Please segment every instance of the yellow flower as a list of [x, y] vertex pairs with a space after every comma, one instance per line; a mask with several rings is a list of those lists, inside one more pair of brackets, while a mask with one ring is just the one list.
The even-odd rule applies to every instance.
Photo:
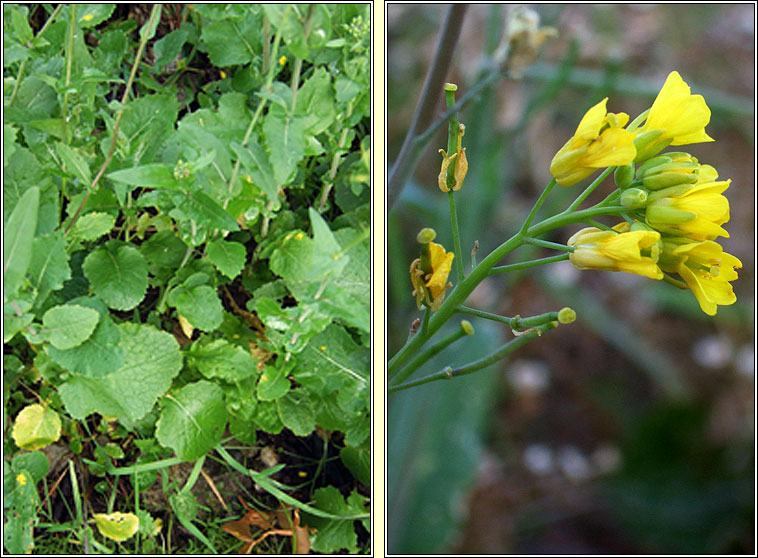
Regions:
[[607, 97], [589, 110], [581, 120], [574, 135], [557, 153], [551, 162], [550, 171], [560, 185], [565, 186], [573, 185], [591, 174], [597, 169], [607, 167], [625, 165], [635, 160], [636, 152], [633, 142], [634, 135], [623, 128], [630, 118], [624, 113], [606, 113]]
[[662, 233], [685, 236], [697, 240], [713, 239], [719, 236], [729, 237], [728, 232], [720, 226], [729, 220], [730, 214], [729, 201], [722, 194], [730, 185], [731, 180], [716, 181], [717, 173], [711, 165], [701, 165], [697, 182], [693, 184], [685, 184], [671, 187], [650, 193], [647, 200], [646, 223]]
[[23, 473], [19, 473], [16, 477], [16, 479], [17, 483], [21, 486], [25, 486], [27, 484], [27, 480], [25, 475]]
[[669, 75], [648, 113], [645, 124], [635, 132], [635, 143], [638, 152], [635, 162], [645, 161], [669, 145], [681, 145], [715, 141], [705, 133], [705, 126], [709, 123], [711, 113], [702, 95], [692, 95], [690, 88], [674, 70]]
[[467, 173], [468, 168], [468, 164], [466, 156], [466, 148], [461, 148], [462, 138], [465, 132], [465, 126], [459, 123], [459, 130], [457, 144], [457, 151], [448, 157], [444, 149], [438, 149], [442, 155], [443, 159], [440, 172], [438, 176], [438, 185], [441, 191], [446, 192], [450, 191], [447, 185], [447, 171], [450, 164], [458, 157], [455, 167], [454, 175], [455, 183], [452, 187], [452, 191], [459, 191]]
[[410, 270], [411, 279], [414, 289], [412, 293], [416, 298], [420, 309], [422, 301], [433, 310], [437, 310], [442, 303], [447, 288], [451, 286], [448, 279], [455, 253], [446, 253], [444, 247], [433, 242], [429, 242], [431, 272], [425, 274], [421, 267], [420, 259], [413, 260]]
[[656, 231], [644, 230], [631, 231], [628, 222], [617, 224], [610, 232], [591, 227], [580, 230], [569, 239], [567, 245], [575, 249], [569, 254], [570, 260], [577, 269], [597, 269], [633, 273], [655, 279], [662, 279], [663, 275], [657, 264], [659, 251], [658, 244], [661, 235]]
[[736, 270], [742, 267], [741, 261], [736, 257], [725, 252], [719, 244], [711, 240], [697, 241], [675, 237], [664, 240], [660, 266], [666, 272], [678, 273], [690, 288], [704, 313], [712, 316], [716, 314], [719, 305], [731, 305], [737, 300], [730, 282], [738, 278]]

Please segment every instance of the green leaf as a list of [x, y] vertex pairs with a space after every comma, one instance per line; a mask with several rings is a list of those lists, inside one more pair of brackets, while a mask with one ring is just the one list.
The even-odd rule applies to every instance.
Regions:
[[3, 216], [6, 221], [3, 235], [8, 237], [9, 233], [7, 220], [23, 196], [33, 188], [39, 188], [39, 204], [37, 222], [36, 235], [46, 234], [57, 228], [60, 220], [59, 198], [60, 194], [49, 173], [41, 165], [34, 155], [27, 148], [19, 148], [4, 169], [3, 184]]
[[320, 67], [304, 82], [297, 95], [295, 114], [299, 116], [309, 117], [307, 128], [308, 132], [315, 135], [324, 132], [333, 122], [336, 116], [336, 110], [334, 104], [334, 93], [330, 75], [324, 67]]
[[21, 13], [21, 11], [17, 9], [13, 9], [11, 12], [11, 20], [14, 31], [19, 42], [26, 45], [32, 41], [34, 37], [34, 35], [25, 15]]
[[256, 362], [247, 351], [222, 339], [217, 339], [206, 345], [193, 344], [187, 355], [188, 363], [195, 366], [206, 378], [219, 378], [229, 382], [239, 381], [258, 373]]
[[100, 319], [92, 335], [80, 345], [67, 350], [60, 350], [51, 345], [46, 347], [46, 351], [52, 360], [69, 371], [91, 377], [103, 377], [120, 368], [124, 362], [124, 350], [119, 346], [120, 336], [119, 330], [112, 320], [106, 306], [99, 299], [87, 298], [76, 298], [68, 303], [87, 307], [96, 310], [100, 315]]
[[100, 318], [99, 313], [95, 310], [82, 306], [69, 304], [50, 308], [43, 316], [43, 331], [54, 347], [63, 350], [72, 348], [82, 344], [93, 332]]
[[139, 519], [135, 514], [131, 513], [114, 512], [109, 514], [97, 513], [93, 515], [98, 530], [104, 537], [118, 542], [122, 542], [132, 537], [139, 530]]
[[363, 90], [363, 86], [359, 83], [344, 76], [338, 76], [335, 83], [336, 99], [339, 103], [346, 103], [351, 100]]
[[76, 16], [79, 26], [85, 29], [94, 27], [107, 20], [111, 15], [115, 8], [115, 4], [78, 4], [77, 9]]
[[50, 462], [44, 452], [40, 451], [32, 451], [30, 452], [21, 452], [14, 455], [11, 461], [11, 469], [15, 472], [25, 470], [31, 473], [34, 484], [40, 481], [49, 473], [51, 467]]
[[106, 177], [112, 180], [125, 183], [134, 186], [150, 188], [166, 188], [174, 190], [182, 189], [182, 185], [174, 179], [172, 165], [161, 163], [154, 163], [136, 167], [124, 169], [107, 174]]
[[369, 448], [346, 446], [340, 449], [340, 458], [343, 463], [360, 482], [367, 485], [371, 485], [371, 453]]
[[151, 272], [155, 273], [152, 268], [176, 268], [181, 264], [187, 249], [186, 245], [181, 239], [177, 237], [173, 230], [165, 230], [158, 232], [151, 236], [148, 240], [141, 244], [140, 251], [146, 259], [151, 267]]
[[216, 267], [230, 279], [234, 279], [241, 272], [246, 260], [246, 251], [244, 245], [237, 242], [221, 240], [208, 242], [206, 250], [207, 256]]
[[104, 245], [97, 248], [86, 257], [82, 267], [85, 277], [89, 280], [96, 295], [110, 307], [119, 310], [130, 310], [139, 304], [144, 297], [147, 289], [148, 281], [147, 263], [137, 248], [127, 245], [115, 240], [111, 240]]
[[235, 231], [239, 230], [239, 226], [232, 216], [217, 203], [209, 197], [201, 192], [188, 191], [184, 191], [178, 204], [178, 209], [192, 219], [201, 224], [227, 231]]
[[4, 544], [7, 551], [13, 554], [30, 554], [34, 546], [33, 530], [37, 519], [36, 507], [39, 502], [36, 485], [32, 481], [32, 474], [28, 471], [23, 469], [14, 471], [15, 477], [11, 482], [12, 489], [5, 493], [4, 507], [8, 505], [7, 520], [3, 528]]
[[9, 303], [4, 303], [3, 318], [3, 339], [4, 343], [8, 343], [16, 334], [30, 324], [34, 319], [34, 314], [26, 313], [32, 306], [30, 302], [19, 300], [14, 300]]
[[212, 64], [218, 67], [225, 67], [240, 64], [246, 64], [252, 61], [256, 55], [252, 38], [258, 36], [262, 27], [260, 15], [249, 10], [242, 22], [230, 19], [214, 20], [203, 25], [201, 36], [204, 48], [207, 52]]
[[263, 126], [265, 138], [270, 152], [270, 159], [273, 169], [274, 179], [279, 186], [286, 185], [295, 172], [298, 162], [303, 158], [306, 145], [305, 133], [305, 118], [285, 115], [272, 111], [266, 115]]
[[3, 268], [4, 288], [4, 299], [12, 296], [19, 288], [30, 264], [32, 253], [33, 240], [37, 225], [40, 191], [38, 187], [31, 187], [24, 194], [16, 205], [8, 220], [4, 225], [4, 264]]
[[[273, 401], [283, 396], [290, 388], [290, 382], [286, 376], [292, 368], [291, 364], [273, 366], [267, 365], [260, 377], [257, 388], [258, 399], [262, 401]], [[294, 365], [294, 360], [290, 362]]]
[[165, 66], [172, 61], [180, 54], [182, 47], [187, 40], [188, 36], [188, 32], [184, 29], [179, 28], [173, 31], [164, 36], [153, 45], [153, 49], [156, 56], [155, 65], [161, 67]]
[[196, 328], [205, 331], [212, 331], [221, 325], [223, 317], [223, 307], [214, 289], [207, 285], [188, 285], [189, 281], [174, 288], [168, 296], [168, 303], [172, 306]]
[[[328, 520], [324, 518], [312, 516], [306, 512], [304, 516], [308, 517], [304, 523], [317, 530], [311, 539], [311, 549], [316, 552], [330, 554], [345, 550], [349, 553], [357, 553], [357, 537], [353, 520]], [[312, 506], [335, 515], [353, 516], [367, 513], [364, 497], [354, 491], [345, 500], [337, 487], [332, 486], [320, 488], [314, 492]]]
[[66, 251], [66, 244], [63, 232], [59, 230], [47, 235], [38, 237], [34, 239], [31, 259], [28, 271], [28, 277], [37, 291], [38, 301], [44, 301], [49, 293], [61, 289], [65, 281], [71, 278], [71, 272], [69, 264], [69, 257]]
[[315, 430], [315, 413], [310, 399], [308, 393], [301, 389], [293, 389], [277, 399], [277, 407], [280, 418], [285, 427], [289, 428], [296, 436], [306, 436]]
[[185, 461], [194, 461], [207, 453], [219, 443], [227, 422], [223, 391], [216, 384], [203, 380], [185, 386], [175, 394], [167, 396], [163, 403], [163, 409], [156, 426], [156, 439], [165, 447], [173, 449], [179, 458]]
[[88, 186], [92, 183], [91, 173], [88, 164], [78, 152], [64, 143], [57, 142], [55, 146], [56, 151], [63, 161], [65, 170], [75, 175], [84, 184]]
[[129, 147], [128, 152], [134, 159], [133, 164], [150, 163], [155, 160], [159, 152], [164, 148], [164, 144], [168, 137], [173, 133], [179, 110], [179, 103], [175, 95], [157, 94], [143, 96], [128, 103], [124, 111], [119, 130], [119, 137], [123, 134]]
[[88, 241], [96, 240], [110, 231], [113, 227], [115, 223], [115, 218], [110, 214], [98, 212], [93, 212], [80, 216], [71, 231], [71, 235], [81, 240]]
[[12, 433], [13, 439], [17, 446], [26, 450], [36, 450], [46, 447], [59, 439], [61, 432], [61, 421], [59, 416], [53, 409], [37, 404], [25, 406], [16, 418]]
[[73, 418], [80, 420], [95, 412], [108, 416], [113, 416], [126, 425], [132, 425], [150, 411], [158, 398], [168, 390], [172, 380], [182, 368], [183, 358], [176, 340], [171, 334], [143, 324], [125, 323], [118, 326], [120, 333], [119, 346], [124, 354], [124, 362], [118, 370], [104, 377], [94, 378], [73, 374], [58, 390], [66, 409]]
[[[263, 8], [273, 27], [282, 32], [283, 37], [288, 47], [296, 57], [304, 59], [308, 58], [309, 51], [306, 42], [302, 19], [306, 14], [300, 14], [294, 5], [286, 4], [263, 4]], [[302, 5], [298, 8], [302, 9]]]
[[278, 196], [278, 188], [276, 180], [274, 178], [273, 169], [264, 150], [257, 142], [254, 138], [250, 138], [248, 145], [245, 149], [235, 142], [230, 143], [231, 148], [239, 159], [244, 169], [248, 176], [242, 175], [242, 179], [251, 183], [262, 191], [272, 201], [277, 200]]

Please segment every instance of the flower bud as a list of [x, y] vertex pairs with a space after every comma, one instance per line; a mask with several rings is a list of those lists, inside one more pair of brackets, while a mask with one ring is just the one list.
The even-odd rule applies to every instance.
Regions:
[[460, 325], [466, 335], [473, 335], [474, 333], [474, 329], [470, 322], [466, 320], [462, 320]]
[[623, 191], [620, 198], [621, 205], [627, 209], [638, 209], [644, 207], [648, 197], [648, 193], [646, 190], [639, 188], [630, 188]]
[[658, 153], [670, 144], [672, 140], [669, 138], [661, 138], [664, 134], [664, 130], [658, 129], [651, 129], [637, 134], [633, 141], [637, 154], [634, 161], [637, 163], [645, 161]]
[[693, 184], [698, 181], [699, 171], [699, 164], [692, 162], [672, 162], [670, 163], [665, 163], [649, 169], [642, 175], [638, 175], [642, 179], [644, 187], [650, 190], [658, 190], [682, 184]]
[[431, 242], [435, 239], [436, 235], [436, 231], [431, 228], [423, 228], [417, 235], [417, 241], [421, 244], [427, 244]]
[[576, 318], [576, 312], [569, 307], [563, 307], [558, 313], [558, 322], [561, 324], [569, 324], [574, 322]]
[[629, 187], [634, 179], [635, 171], [634, 163], [630, 163], [626, 165], [618, 166], [614, 172], [614, 180], [616, 184], [621, 190]]

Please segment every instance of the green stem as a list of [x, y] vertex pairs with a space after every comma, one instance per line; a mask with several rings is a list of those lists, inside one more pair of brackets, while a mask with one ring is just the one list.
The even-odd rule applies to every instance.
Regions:
[[564, 244], [552, 242], [540, 239], [529, 237], [524, 237], [524, 243], [528, 244], [565, 252], [573, 252], [573, 248], [570, 247]]
[[495, 314], [461, 305], [457, 310], [458, 312], [508, 325], [511, 329], [516, 330], [525, 328], [536, 327], [554, 321], [558, 320], [558, 312], [550, 312], [525, 318], [519, 316], [509, 317]]
[[454, 191], [450, 190], [447, 192], [451, 219], [451, 223], [453, 238], [453, 248], [455, 255], [454, 259], [456, 263], [457, 278], [458, 282], [462, 281], [465, 277], [462, 256], [462, 251], [460, 237]]
[[568, 208], [567, 211], [574, 211], [602, 182], [610, 173], [614, 171], [616, 167], [609, 167], [602, 172], [584, 191], [584, 192], [577, 197]]
[[[458, 154], [447, 169], [446, 180], [452, 231], [457, 275], [458, 282], [463, 281], [465, 274], [462, 258], [462, 251], [455, 199], [455, 193], [452, 188], [456, 183], [455, 172], [460, 155], [458, 152], [459, 138], [459, 122], [458, 113], [454, 112], [449, 118], [447, 152], [446, 156], [452, 156], [453, 152]], [[454, 84], [445, 84], [445, 88], [446, 107], [450, 110], [455, 104], [455, 92], [457, 88]]]
[[[398, 384], [404, 381], [417, 369], [431, 358], [459, 339], [468, 334], [462, 323], [459, 328], [438, 342], [422, 352], [403, 369], [396, 374], [393, 384]], [[394, 377], [390, 374], [389, 378]]]
[[491, 268], [490, 275], [498, 274], [515, 271], [526, 269], [537, 266], [569, 260], [569, 253], [549, 257], [518, 263], [495, 267]]
[[535, 203], [521, 228], [521, 233], [526, 233], [526, 232], [534, 219], [537, 213], [543, 204], [551, 190], [555, 186], [556, 182], [555, 178], [552, 178], [539, 197]]
[[63, 96], [62, 117], [62, 135], [63, 143], [68, 145], [67, 107], [68, 103], [68, 87], [70, 84], [72, 61], [73, 61], [73, 44], [75, 29], [76, 4], [70, 4], [70, 20], [66, 53], [66, 79], [65, 83], [66, 89]]
[[452, 379], [452, 378], [473, 373], [494, 363], [508, 356], [515, 351], [538, 337], [543, 333], [557, 326], [557, 322], [552, 321], [536, 327], [534, 330], [524, 334], [508, 342], [491, 354], [469, 364], [456, 368], [447, 367], [440, 371], [420, 379], [403, 384], [390, 386], [387, 393], [391, 393], [435, 381]]

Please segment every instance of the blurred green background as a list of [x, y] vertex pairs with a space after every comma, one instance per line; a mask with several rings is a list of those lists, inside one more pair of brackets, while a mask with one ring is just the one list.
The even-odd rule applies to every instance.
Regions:
[[[713, 112], [707, 131], [716, 142], [682, 147], [732, 181], [726, 193], [731, 205], [730, 237], [719, 242], [744, 263], [734, 287], [739, 301], [710, 318], [701, 311], [692, 293], [630, 274], [576, 270], [568, 263], [487, 279], [469, 297], [467, 305], [505, 315], [531, 316], [570, 305], [578, 312], [577, 322], [552, 331], [503, 362], [470, 376], [410, 389], [388, 398], [387, 487], [388, 550], [392, 553], [754, 553], [755, 283], [754, 4], [541, 4], [532, 6], [544, 25], [556, 27], [559, 37], [547, 41], [538, 60], [519, 81], [502, 81], [462, 112], [470, 173], [457, 197], [464, 255], [479, 241], [481, 258], [514, 232], [549, 179], [549, 160], [571, 135], [587, 109], [609, 95], [608, 111], [630, 113], [631, 119], [650, 106], [669, 72], [676, 69], [696, 93], [702, 94]], [[418, 251], [414, 235], [425, 225], [436, 229], [441, 244], [452, 247], [447, 199], [435, 185], [446, 137], [444, 130], [432, 142], [388, 218], [388, 356], [392, 356], [404, 343], [411, 321], [418, 316], [407, 271]], [[390, 168], [402, 144], [433, 52], [446, 5], [387, 5], [387, 150]], [[509, 5], [469, 5], [448, 80], [463, 94], [490, 65], [488, 56], [500, 43]], [[469, 318], [477, 331], [416, 373], [423, 374], [470, 361], [513, 337], [506, 327]], [[579, 187], [553, 190], [542, 215], [561, 210], [577, 195]], [[508, 262], [553, 254], [521, 248]], [[563, 243], [579, 227], [558, 231], [550, 240]], [[611, 192], [610, 181], [590, 201]]]

